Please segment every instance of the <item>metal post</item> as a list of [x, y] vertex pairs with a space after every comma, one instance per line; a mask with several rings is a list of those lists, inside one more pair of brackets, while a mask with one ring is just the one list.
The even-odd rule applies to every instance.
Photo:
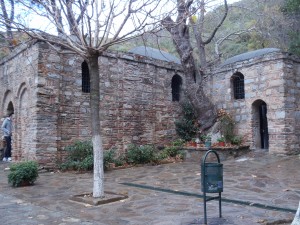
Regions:
[[[208, 154], [213, 153], [216, 155], [218, 162], [217, 164], [219, 171], [217, 170], [220, 174], [220, 171], [223, 173], [223, 170], [221, 170], [218, 167], [222, 168], [222, 164], [220, 164], [220, 159], [217, 153], [218, 152], [216, 152], [212, 150], [208, 150], [205, 155], [202, 159], [201, 172], [202, 173], [201, 176], [202, 180], [201, 182], [203, 194], [204, 210], [204, 224], [207, 225], [207, 211], [206, 202], [211, 200], [218, 199], [219, 199], [219, 215], [220, 219], [222, 217], [221, 202], [221, 193], [223, 190], [223, 174], [222, 173], [221, 175], [222, 180], [217, 180], [218, 184], [217, 183], [217, 187], [213, 187], [216, 189], [211, 190], [207, 190], [207, 188], [208, 184], [206, 180], [209, 175], [210, 174], [207, 174], [206, 168], [205, 161], [208, 155]], [[209, 197], [207, 200], [206, 192], [213, 193], [219, 193], [218, 197]], [[219, 182], [221, 183], [221, 187], [219, 187]], [[212, 165], [210, 166], [214, 166], [216, 165]]]
[[204, 208], [204, 224], [207, 225], [207, 218], [206, 203], [206, 192], [203, 193]]

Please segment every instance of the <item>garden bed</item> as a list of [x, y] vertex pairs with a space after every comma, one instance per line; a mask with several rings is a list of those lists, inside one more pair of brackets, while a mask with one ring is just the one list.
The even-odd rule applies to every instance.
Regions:
[[214, 146], [210, 148], [209, 149], [205, 147], [185, 147], [182, 149], [184, 152], [184, 161], [191, 162], [201, 162], [202, 158], [208, 150], [215, 150], [218, 154], [220, 158], [221, 162], [222, 161], [232, 158], [235, 158], [248, 153], [250, 152], [250, 150], [249, 146], [236, 146], [224, 147]]
[[72, 196], [70, 199], [72, 201], [91, 205], [95, 206], [110, 203], [120, 201], [128, 198], [128, 195], [121, 194], [117, 193], [109, 192], [105, 192], [105, 197], [103, 198], [94, 198], [92, 193], [85, 193], [77, 195]]

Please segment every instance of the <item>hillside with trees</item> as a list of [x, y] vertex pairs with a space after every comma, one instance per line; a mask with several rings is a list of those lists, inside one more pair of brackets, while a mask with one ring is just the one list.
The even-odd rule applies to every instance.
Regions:
[[[243, 0], [229, 5], [228, 14], [224, 22], [216, 34], [211, 43], [206, 46], [207, 59], [209, 63], [214, 63], [218, 61], [222, 61], [232, 56], [257, 49], [266, 48], [278, 48], [296, 54], [300, 56], [299, 44], [300, 40], [300, 9], [299, 11], [300, 0]], [[178, 56], [170, 35], [165, 29], [155, 34], [151, 33], [146, 33], [141, 37], [121, 44], [113, 46], [113, 50], [127, 51], [137, 46], [144, 45], [151, 47], [158, 48], [162, 50]], [[213, 10], [207, 12], [205, 16], [205, 30], [209, 33], [217, 24], [219, 15], [222, 15], [223, 8], [221, 6]], [[195, 39], [191, 43], [195, 45]], [[197, 52], [195, 52], [195, 56], [197, 59]], [[196, 14], [193, 19], [197, 19]], [[204, 35], [207, 36], [206, 32]]]

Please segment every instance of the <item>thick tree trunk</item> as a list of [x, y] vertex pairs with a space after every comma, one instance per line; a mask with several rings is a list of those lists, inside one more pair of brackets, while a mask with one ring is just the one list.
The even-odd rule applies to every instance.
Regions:
[[99, 103], [100, 97], [99, 74], [99, 67], [98, 60], [99, 54], [94, 52], [88, 59], [88, 64], [89, 68], [91, 89], [90, 90], [90, 98], [91, 116], [92, 138], [93, 145], [94, 165], [94, 172], [93, 193], [93, 197], [104, 197], [104, 178], [103, 157], [103, 150], [102, 139], [100, 133], [100, 121], [99, 110], [100, 108]]
[[192, 104], [196, 111], [198, 115], [198, 123], [201, 130], [205, 130], [213, 125], [216, 119], [217, 115], [216, 110], [214, 106], [208, 97], [204, 92], [203, 87], [203, 77], [204, 73], [196, 66], [194, 57], [193, 56], [193, 51], [192, 47], [190, 43], [189, 31], [189, 27], [183, 22], [180, 23], [174, 22], [169, 16], [162, 21], [163, 26], [171, 33], [174, 44], [180, 57], [182, 66], [186, 77], [186, 84], [187, 88], [186, 93], [187, 97]]

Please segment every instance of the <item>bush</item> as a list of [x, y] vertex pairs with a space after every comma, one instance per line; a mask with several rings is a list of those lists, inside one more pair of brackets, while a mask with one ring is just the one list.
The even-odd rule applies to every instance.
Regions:
[[220, 123], [220, 129], [221, 133], [224, 137], [226, 142], [230, 142], [234, 136], [234, 127], [235, 123], [233, 119], [229, 113], [228, 113], [223, 109], [222, 109], [218, 111]]
[[137, 164], [142, 164], [151, 162], [154, 158], [154, 147], [150, 145], [140, 146], [135, 145], [131, 144], [132, 145], [129, 145], [127, 153], [127, 159], [128, 163]]
[[231, 144], [236, 145], [241, 145], [241, 144], [243, 140], [244, 139], [240, 136], [234, 136], [233, 138], [232, 136], [231, 143]]
[[63, 170], [84, 170], [86, 171], [93, 170], [93, 149], [92, 142], [90, 141], [76, 141], [74, 144], [66, 147], [66, 152], [67, 150], [68, 154], [66, 161], [61, 164], [60, 167]]
[[106, 171], [109, 167], [109, 164], [113, 163], [114, 164], [116, 165], [114, 166], [120, 166], [124, 165], [125, 161], [125, 159], [124, 155], [122, 155], [118, 157], [117, 158], [116, 151], [115, 149], [111, 149], [107, 151], [104, 151], [104, 168]]
[[26, 162], [22, 162], [14, 164], [10, 166], [10, 172], [8, 175], [8, 183], [15, 187], [21, 186], [25, 184], [26, 185], [31, 185], [35, 182], [38, 177], [38, 166], [37, 162], [33, 161], [28, 161]]
[[194, 138], [197, 133], [198, 129], [195, 122], [196, 122], [197, 117], [194, 109], [192, 105], [188, 102], [185, 102], [181, 104], [183, 114], [181, 118], [175, 122], [175, 127], [177, 135], [185, 141], [189, 141], [193, 138]]
[[178, 139], [172, 142], [173, 147], [174, 146], [183, 147], [183, 146], [185, 142], [183, 139]]
[[179, 150], [180, 150], [178, 146], [168, 146], [163, 150], [166, 154], [167, 155], [171, 157], [175, 157], [179, 152]]

